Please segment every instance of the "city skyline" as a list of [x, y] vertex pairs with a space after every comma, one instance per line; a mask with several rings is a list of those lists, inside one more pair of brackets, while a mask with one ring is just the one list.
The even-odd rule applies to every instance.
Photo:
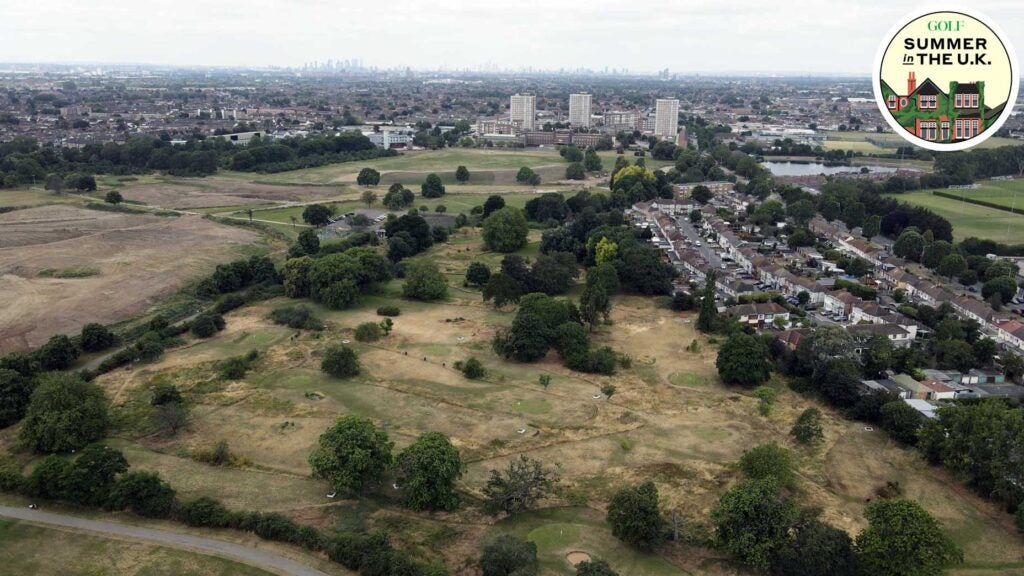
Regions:
[[[378, 5], [360, 4], [340, 8], [319, 0], [293, 0], [284, 4], [258, 0], [246, 3], [228, 2], [210, 5], [191, 0], [170, 4], [146, 2], [147, 6], [116, 0], [86, 9], [65, 0], [42, 4], [14, 3], [0, 24], [0, 63], [136, 64], [158, 66], [267, 67], [300, 68], [308, 62], [355, 58], [368, 68], [388, 69], [501, 71], [620, 70], [646, 74], [668, 69], [673, 74], [767, 74], [868, 75], [879, 41], [906, 8], [878, 2], [848, 6], [839, 12], [823, 0], [776, 8], [766, 17], [752, 0], [725, 14], [710, 0], [677, 5], [664, 2], [642, 13], [605, 0], [594, 2], [593, 9], [583, 13], [567, 3], [516, 2], [514, 12], [537, 15], [494, 28], [488, 24], [510, 12], [508, 0], [479, 5], [457, 0], [423, 3], [400, 0], [387, 13], [387, 26], [342, 25], [338, 22], [373, 22], [383, 16]], [[1024, 15], [1008, 0], [990, 0], [971, 4], [1000, 24], [1014, 46], [1024, 45]], [[610, 38], [625, 39], [615, 50], [596, 50]], [[821, 38], [843, 37], [843, 43], [821, 45]], [[562, 27], [563, 16], [576, 22], [571, 28]], [[470, 32], [488, 28], [486, 38]]]

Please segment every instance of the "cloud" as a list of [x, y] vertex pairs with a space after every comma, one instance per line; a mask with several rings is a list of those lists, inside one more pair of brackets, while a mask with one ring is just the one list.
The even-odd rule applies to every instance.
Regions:
[[[697, 0], [630, 3], [617, 0], [405, 0], [380, 1], [276, 0], [105, 0], [101, 2], [58, 0], [35, 2], [2, 0], [5, 5], [0, 23], [0, 62], [128, 62], [186, 65], [265, 65], [296, 66], [314, 60], [357, 58], [370, 65], [427, 69], [493, 66], [504, 68], [627, 68], [638, 71], [669, 70], [700, 73], [761, 71], [868, 74], [879, 41], [906, 8], [878, 0], [840, 4], [832, 0], [813, 0], [770, 4], [760, 0]], [[1024, 45], [1024, 12], [1014, 0], [972, 1], [972, 6], [997, 20], [1016, 46]]]

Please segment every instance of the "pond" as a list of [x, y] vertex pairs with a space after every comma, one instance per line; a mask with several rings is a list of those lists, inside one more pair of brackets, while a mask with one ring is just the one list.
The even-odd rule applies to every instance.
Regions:
[[838, 165], [829, 165], [819, 162], [794, 162], [767, 161], [760, 164], [774, 175], [779, 176], [811, 176], [821, 174], [858, 173], [863, 168], [867, 168], [870, 172], [891, 173], [896, 172], [897, 168], [877, 165], [856, 166]]

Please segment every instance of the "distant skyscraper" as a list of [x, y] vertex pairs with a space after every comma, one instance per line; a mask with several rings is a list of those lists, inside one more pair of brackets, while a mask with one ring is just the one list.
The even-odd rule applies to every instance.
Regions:
[[510, 107], [510, 121], [519, 123], [522, 130], [533, 130], [535, 126], [536, 95], [526, 95], [516, 94], [511, 96]]
[[571, 94], [569, 100], [569, 121], [573, 128], [589, 128], [591, 125], [591, 106], [592, 96], [589, 94]]
[[670, 138], [675, 141], [678, 130], [678, 122], [679, 100], [675, 99], [658, 99], [656, 102], [654, 135], [664, 138]]

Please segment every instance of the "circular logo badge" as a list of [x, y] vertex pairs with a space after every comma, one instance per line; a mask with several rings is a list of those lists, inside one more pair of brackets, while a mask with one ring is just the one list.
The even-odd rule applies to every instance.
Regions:
[[876, 57], [873, 75], [873, 88], [880, 111], [893, 130], [913, 144], [935, 151], [961, 150], [975, 146], [995, 133], [1010, 115], [1018, 94], [1018, 68], [1014, 52], [1000, 29], [984, 16], [964, 8], [912, 13], [894, 26], [883, 42]]

